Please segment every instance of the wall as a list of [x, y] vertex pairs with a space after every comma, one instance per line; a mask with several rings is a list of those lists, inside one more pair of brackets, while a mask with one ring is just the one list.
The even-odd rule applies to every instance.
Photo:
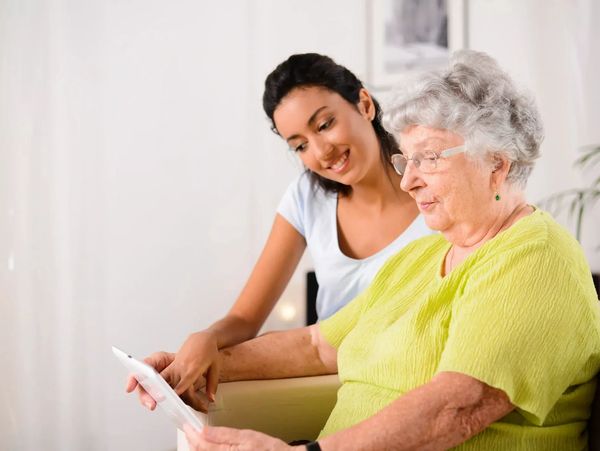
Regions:
[[[590, 181], [594, 177], [579, 172], [572, 167], [581, 146], [600, 142], [600, 91], [597, 81], [600, 77], [600, 62], [597, 57], [599, 53], [600, 33], [595, 25], [600, 17], [600, 5], [594, 1], [528, 0], [518, 3], [502, 0], [469, 0], [470, 46], [475, 49], [485, 51], [493, 55], [510, 74], [535, 95], [544, 122], [546, 135], [542, 150], [542, 155], [529, 181], [527, 191], [529, 200], [533, 203], [561, 190], [582, 186], [583, 180]], [[582, 242], [591, 265], [596, 272], [600, 272], [600, 259], [598, 225], [600, 221], [600, 209], [596, 207], [585, 222]], [[566, 226], [574, 230], [572, 221], [564, 214], [557, 218]]]

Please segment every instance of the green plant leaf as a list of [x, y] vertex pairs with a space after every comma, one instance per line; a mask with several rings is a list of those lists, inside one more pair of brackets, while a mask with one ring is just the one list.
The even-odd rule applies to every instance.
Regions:
[[579, 191], [570, 204], [569, 215], [571, 218], [575, 213], [577, 209], [581, 210], [581, 209], [584, 205], [584, 196], [585, 192]]
[[593, 189], [588, 192], [588, 198], [586, 202], [588, 202], [591, 206], [597, 202], [600, 198], [600, 190], [598, 189]]
[[[593, 182], [582, 188], [568, 189], [551, 195], [541, 200], [538, 204], [555, 216], [565, 213], [569, 219], [574, 222], [576, 238], [581, 241], [583, 225], [586, 214], [591, 210], [600, 199], [600, 175], [595, 174]], [[583, 171], [600, 166], [600, 145], [597, 144], [580, 148], [581, 154], [573, 164], [577, 168]]]
[[585, 205], [583, 202], [580, 202], [577, 216], [576, 221], [576, 239], [581, 242], [582, 231], [583, 217]]
[[558, 215], [559, 211], [569, 207], [573, 201], [577, 198], [581, 190], [577, 189], [570, 189], [559, 193], [554, 194], [546, 198], [541, 200], [538, 204], [544, 209], [545, 209], [554, 215]]
[[581, 149], [584, 154], [575, 161], [574, 166], [579, 168], [584, 169], [588, 166], [592, 166], [600, 161], [600, 146], [589, 146]]

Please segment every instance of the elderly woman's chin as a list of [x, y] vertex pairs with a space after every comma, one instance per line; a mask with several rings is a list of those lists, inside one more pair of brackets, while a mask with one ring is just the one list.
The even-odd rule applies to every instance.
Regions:
[[[435, 231], [442, 232], [448, 228], [449, 224], [448, 218], [444, 215], [441, 215], [434, 211], [420, 209], [426, 224], [429, 228]], [[435, 209], [435, 205], [430, 208]]]

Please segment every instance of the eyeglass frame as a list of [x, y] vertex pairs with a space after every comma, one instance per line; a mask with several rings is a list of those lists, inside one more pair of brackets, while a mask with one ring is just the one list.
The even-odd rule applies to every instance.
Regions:
[[[412, 160], [414, 165], [414, 157], [408, 158], [401, 153], [391, 155], [390, 161], [395, 170], [398, 175], [403, 175], [408, 165], [408, 162]], [[434, 170], [437, 169], [437, 160], [440, 158], [446, 158], [466, 151], [464, 144], [462, 145], [446, 149], [439, 152], [427, 151], [427, 153], [432, 153], [435, 157], [433, 160], [435, 166]], [[403, 172], [399, 171], [394, 161], [398, 159], [394, 157], [402, 157], [403, 160], [407, 162]], [[417, 166], [415, 163], [415, 167], [420, 170], [421, 162]], [[415, 154], [421, 154], [424, 158], [424, 154], [420, 152], [415, 152]], [[418, 160], [422, 162], [422, 159]]]

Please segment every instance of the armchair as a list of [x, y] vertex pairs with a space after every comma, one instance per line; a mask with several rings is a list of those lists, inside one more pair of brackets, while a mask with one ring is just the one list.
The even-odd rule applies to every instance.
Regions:
[[[281, 439], [287, 442], [303, 439], [312, 440], [316, 438], [323, 427], [337, 399], [337, 393], [340, 383], [337, 375], [268, 380], [228, 382], [220, 384], [216, 396], [215, 403], [210, 406], [207, 414], [195, 412], [204, 425], [233, 427], [243, 429], [253, 429]], [[177, 451], [189, 451], [185, 434], [178, 430]]]

